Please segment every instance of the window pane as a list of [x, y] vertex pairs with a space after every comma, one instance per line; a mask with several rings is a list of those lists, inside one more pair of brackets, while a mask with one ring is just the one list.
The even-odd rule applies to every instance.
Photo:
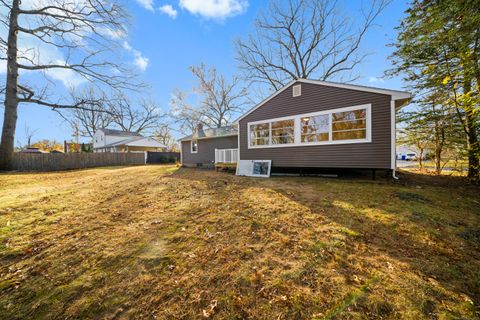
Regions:
[[365, 129], [366, 127], [366, 120], [364, 119], [362, 120], [345, 121], [337, 122], [333, 122], [332, 125], [332, 130], [335, 131], [345, 130], [360, 129]]
[[192, 143], [192, 147], [191, 145], [192, 149], [192, 152], [196, 152], [197, 150], [198, 144], [196, 140], [193, 140]]
[[329, 139], [329, 135], [327, 131], [326, 133], [312, 134], [302, 134], [302, 142], [313, 142], [328, 141]]
[[270, 132], [269, 127], [269, 123], [260, 123], [262, 124], [251, 125], [250, 128], [250, 142], [252, 146], [261, 145], [268, 145], [269, 143]]
[[333, 113], [332, 116], [332, 140], [343, 140], [366, 139], [366, 109], [358, 110]]
[[275, 129], [289, 127], [293, 127], [294, 125], [294, 121], [292, 118], [291, 120], [287, 120], [272, 122], [272, 130]]
[[337, 132], [333, 132], [333, 140], [342, 140], [361, 139], [365, 139], [366, 137], [366, 131], [367, 130], [363, 129], [362, 130], [342, 131]]
[[320, 116], [306, 117], [301, 118], [301, 142], [310, 142], [329, 141], [329, 115], [318, 115]]
[[287, 120], [272, 122], [272, 144], [285, 144], [294, 143], [294, 121], [292, 118], [291, 120]]
[[251, 145], [268, 145], [269, 143], [269, 138], [259, 138], [251, 140]]
[[366, 117], [366, 109], [362, 109], [360, 110], [349, 111], [343, 112], [333, 113], [332, 116], [332, 122], [349, 120], [361, 119], [365, 119]]
[[254, 137], [269, 137], [269, 124], [267, 123], [262, 123], [264, 124], [251, 125], [250, 130]]

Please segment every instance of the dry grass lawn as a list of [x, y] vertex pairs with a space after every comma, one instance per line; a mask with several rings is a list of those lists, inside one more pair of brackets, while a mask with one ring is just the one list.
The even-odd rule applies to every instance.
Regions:
[[0, 319], [61, 319], [84, 318], [107, 319], [391, 319], [474, 319], [480, 315], [480, 199], [478, 188], [410, 183], [406, 185], [390, 182], [288, 177], [267, 179], [242, 178], [223, 173], [165, 166], [142, 166], [136, 167], [96, 169], [56, 173], [0, 175]]

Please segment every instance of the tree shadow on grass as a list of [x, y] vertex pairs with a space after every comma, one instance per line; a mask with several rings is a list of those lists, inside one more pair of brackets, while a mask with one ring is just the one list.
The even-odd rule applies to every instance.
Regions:
[[[308, 180], [299, 183], [307, 183], [311, 188], [310, 192], [295, 192], [295, 182], [286, 189], [277, 187], [273, 189], [290, 199], [307, 207], [313, 212], [320, 212], [325, 217], [351, 231], [355, 238], [355, 242], [373, 250], [366, 249], [365, 258], [371, 254], [379, 256], [386, 255], [385, 263], [392, 259], [405, 263], [426, 283], [438, 283], [448, 291], [463, 295], [472, 300], [477, 309], [480, 303], [480, 212], [477, 199], [478, 191], [475, 187], [458, 190], [447, 188], [436, 188], [431, 192], [423, 189], [370, 184], [341, 182], [339, 186], [329, 188], [329, 182]], [[442, 303], [442, 298], [450, 299], [437, 292], [438, 304]]]
[[[300, 206], [319, 218], [318, 224], [334, 224], [338, 232], [347, 236], [342, 248], [333, 249], [329, 254], [344, 256], [336, 262], [336, 268], [348, 281], [352, 281], [352, 275], [359, 274], [374, 276], [377, 271], [385, 275], [383, 283], [389, 283], [382, 289], [387, 299], [394, 299], [395, 294], [406, 297], [419, 311], [421, 316], [428, 318], [435, 317], [437, 307], [453, 316], [462, 317], [473, 313], [480, 303], [480, 256], [479, 249], [480, 211], [476, 205], [478, 189], [471, 187], [452, 189], [437, 183], [432, 187], [426, 182], [410, 187], [394, 183], [336, 180], [312, 178], [282, 178], [264, 179], [237, 177], [221, 173], [200, 171], [189, 169], [181, 169], [170, 177], [195, 181], [215, 193], [233, 192], [252, 196], [239, 205], [242, 211], [255, 204], [255, 193], [267, 192], [267, 197]], [[268, 212], [268, 206], [261, 206], [255, 211], [264, 210], [263, 214], [270, 217], [270, 227], [274, 228], [277, 211]], [[300, 214], [298, 224], [304, 223], [306, 228], [316, 228], [311, 216], [305, 221]], [[330, 245], [328, 237], [321, 236], [315, 245], [322, 249]], [[288, 221], [278, 214], [279, 228], [287, 228]], [[379, 302], [375, 308], [390, 312], [392, 308]], [[446, 311], [442, 304], [460, 305], [454, 311]], [[334, 232], [330, 237], [339, 236]], [[287, 236], [292, 237], [295, 232]]]

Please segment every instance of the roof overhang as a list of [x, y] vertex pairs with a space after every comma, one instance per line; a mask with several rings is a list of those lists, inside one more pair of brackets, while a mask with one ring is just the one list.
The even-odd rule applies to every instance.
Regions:
[[178, 140], [176, 141], [181, 142], [195, 140], [201, 140], [214, 139], [227, 137], [238, 136], [238, 131], [237, 133], [233, 133], [231, 134], [218, 136], [204, 137], [185, 137]]
[[166, 148], [166, 146], [164, 145], [152, 138], [143, 138], [139, 139], [131, 141], [124, 143], [125, 146], [140, 147], [149, 147], [162, 148]]
[[124, 140], [113, 143], [106, 145], [97, 147], [94, 149], [102, 149], [116, 147], [121, 146], [142, 147], [167, 148], [166, 147], [165, 145], [164, 145], [152, 138], [146, 137], [134, 137], [136, 138], [128, 139]]
[[305, 83], [345, 89], [382, 94], [391, 96], [391, 100], [395, 101], [397, 110], [401, 108], [404, 105], [411, 101], [413, 96], [408, 92], [402, 91], [371, 87], [359, 85], [348, 84], [326, 81], [316, 80], [298, 79], [290, 82], [286, 85], [274, 93], [251, 109], [245, 113], [233, 122], [236, 124], [245, 117], [284, 91], [288, 88], [295, 83]]

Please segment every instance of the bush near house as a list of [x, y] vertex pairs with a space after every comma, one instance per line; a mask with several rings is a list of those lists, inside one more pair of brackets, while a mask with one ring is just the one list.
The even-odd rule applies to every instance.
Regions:
[[2, 174], [0, 180], [0, 319], [53, 318], [91, 318], [120, 319], [137, 318], [178, 319], [206, 318], [225, 319], [473, 319], [479, 317], [480, 289], [480, 209], [479, 188], [457, 185], [457, 177], [403, 176], [402, 184], [384, 181], [360, 181], [314, 178], [279, 178], [265, 179], [245, 178], [204, 170], [178, 169], [174, 166], [144, 166], [140, 167], [94, 169], [57, 173], [29, 174]]

